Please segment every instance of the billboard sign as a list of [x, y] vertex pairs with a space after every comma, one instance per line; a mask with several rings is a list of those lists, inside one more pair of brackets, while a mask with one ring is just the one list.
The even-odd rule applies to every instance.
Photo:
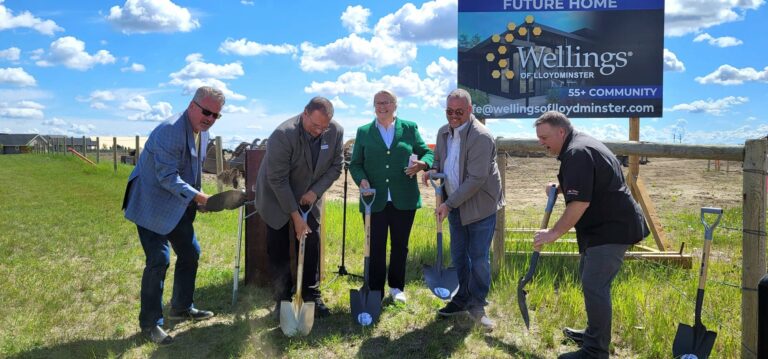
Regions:
[[550, 110], [557, 110], [572, 118], [587, 117], [656, 117], [662, 116], [664, 0], [459, 0], [458, 69], [458, 85], [472, 94], [475, 115], [486, 118], [532, 118]]

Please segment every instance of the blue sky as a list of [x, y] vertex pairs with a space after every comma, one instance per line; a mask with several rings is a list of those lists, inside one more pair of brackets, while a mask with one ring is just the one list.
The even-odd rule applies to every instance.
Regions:
[[[145, 0], [86, 1], [0, 0], [0, 132], [106, 136], [147, 135], [160, 121], [178, 116], [186, 107], [195, 88], [205, 83], [222, 88], [228, 99], [223, 115], [210, 132], [222, 136], [229, 146], [268, 136], [277, 124], [300, 112], [310, 97], [321, 94], [331, 99], [336, 107], [335, 119], [345, 127], [345, 136], [350, 139], [358, 126], [373, 119], [372, 96], [379, 89], [389, 89], [399, 95], [398, 116], [418, 122], [424, 138], [430, 143], [445, 120], [442, 110], [446, 94], [456, 86], [457, 0], [439, 0], [422, 2], [386, 1], [323, 1], [225, 0], [219, 1]], [[768, 17], [764, 0], [667, 0], [665, 6], [664, 117], [641, 119], [641, 140], [671, 143], [675, 134], [682, 134], [682, 143], [735, 144], [768, 134], [768, 117], [764, 103], [768, 103], [768, 42], [764, 33]], [[627, 139], [627, 118], [608, 119], [574, 119], [576, 127], [607, 141]], [[531, 119], [490, 119], [488, 126], [496, 136], [535, 138]]]

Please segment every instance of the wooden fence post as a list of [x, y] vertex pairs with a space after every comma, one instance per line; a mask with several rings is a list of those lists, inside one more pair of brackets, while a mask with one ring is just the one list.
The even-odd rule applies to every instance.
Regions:
[[[492, 273], [494, 276], [499, 274], [503, 266], [505, 255], [505, 231], [506, 227], [505, 220], [505, 207], [503, 207], [497, 211], [495, 231], [492, 247], [493, 254]], [[501, 177], [502, 193], [505, 194], [506, 184], [507, 152], [499, 152], [496, 159]]]
[[113, 162], [114, 172], [116, 175], [117, 171], [117, 138], [115, 137], [113, 137]]
[[135, 150], [134, 165], [138, 164], [138, 160], [140, 153], [140, 138], [137, 134], [137, 136], [135, 136]]
[[96, 163], [98, 164], [100, 161], [100, 137], [96, 137]]
[[[215, 140], [216, 152], [216, 172], [217, 176], [223, 172], [223, 155], [222, 140], [221, 136], [216, 136]], [[217, 188], [218, 192], [222, 192], [223, 188], [223, 183], [217, 180]]]
[[83, 157], [84, 155], [87, 159], [87, 147], [86, 136], [83, 136], [82, 139], [82, 145], [83, 143], [82, 151]]
[[757, 358], [758, 301], [757, 294], [757, 285], [766, 271], [766, 175], [768, 171], [768, 140], [764, 139], [745, 141], [745, 156], [743, 166], [743, 209], [742, 292], [742, 345], [741, 358]]

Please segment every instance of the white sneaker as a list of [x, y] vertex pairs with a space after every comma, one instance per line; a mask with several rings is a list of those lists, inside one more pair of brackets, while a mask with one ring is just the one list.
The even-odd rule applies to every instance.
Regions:
[[397, 302], [405, 303], [407, 299], [405, 293], [401, 290], [397, 288], [390, 288], [390, 294], [392, 297], [394, 301], [399, 301]]

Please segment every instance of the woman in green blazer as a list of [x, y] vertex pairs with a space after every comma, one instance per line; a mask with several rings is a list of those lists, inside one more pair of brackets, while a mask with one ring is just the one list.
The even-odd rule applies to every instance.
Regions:
[[[371, 209], [371, 235], [369, 285], [371, 289], [383, 291], [386, 274], [392, 298], [397, 301], [406, 302], [404, 290], [409, 237], [416, 209], [421, 207], [421, 201], [416, 174], [431, 167], [433, 159], [433, 153], [421, 138], [416, 123], [396, 117], [397, 97], [389, 91], [383, 90], [374, 95], [375, 121], [358, 128], [349, 167], [353, 179], [360, 188], [376, 188], [376, 196]], [[391, 241], [390, 263], [388, 273], [386, 265], [386, 250], [388, 233]], [[364, 209], [361, 202], [360, 211]]]

